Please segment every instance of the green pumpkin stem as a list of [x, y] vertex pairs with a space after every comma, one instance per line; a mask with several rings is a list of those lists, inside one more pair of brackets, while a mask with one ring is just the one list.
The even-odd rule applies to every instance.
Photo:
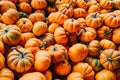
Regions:
[[108, 61], [112, 62], [112, 58], [107, 58], [107, 62]]
[[113, 30], [114, 29], [111, 29], [105, 33], [105, 35], [109, 35]]
[[98, 15], [97, 11], [96, 13], [92, 15], [93, 18], [97, 18], [97, 13]]
[[57, 47], [55, 45], [52, 50], [55, 51], [57, 50]]

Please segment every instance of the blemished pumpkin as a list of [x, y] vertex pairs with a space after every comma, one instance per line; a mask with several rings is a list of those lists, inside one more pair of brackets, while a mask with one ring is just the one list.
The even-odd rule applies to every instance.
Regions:
[[58, 9], [56, 7], [55, 2], [54, 4], [48, 5], [46, 11], [48, 14], [53, 12], [57, 12]]
[[100, 13], [101, 9], [100, 5], [99, 4], [97, 5], [93, 5], [89, 7], [88, 11], [89, 15], [91, 13], [97, 12]]
[[19, 18], [19, 12], [15, 9], [9, 8], [11, 9], [9, 9], [5, 12], [3, 13], [1, 17], [2, 21], [6, 24], [14, 24]]
[[18, 44], [21, 38], [22, 33], [20, 29], [15, 25], [8, 25], [6, 26], [2, 29], [0, 31], [0, 40], [5, 44], [9, 45], [10, 46]]
[[38, 72], [29, 72], [31, 73], [26, 73], [26, 74], [19, 78], [19, 80], [28, 80], [26, 79], [31, 80], [36, 80], [34, 79], [39, 80], [46, 80], [46, 77], [42, 74], [44, 73]]
[[79, 62], [73, 66], [73, 72], [79, 72], [83, 75], [84, 79], [85, 80], [94, 80], [95, 73], [93, 69], [88, 63]]
[[120, 64], [119, 65], [120, 55], [120, 51], [119, 51], [112, 49], [104, 49], [106, 50], [102, 51], [99, 57], [100, 57], [100, 62], [102, 66], [106, 69], [110, 70], [114, 70], [118, 68], [119, 68]]
[[14, 70], [19, 73], [25, 72], [29, 71], [34, 63], [34, 57], [32, 53], [28, 50], [24, 48], [21, 48], [17, 49], [16, 47], [12, 47], [13, 51], [10, 52], [7, 57], [7, 65], [13, 70]]
[[68, 54], [71, 61], [77, 63], [84, 60], [87, 56], [88, 54], [88, 49], [85, 45], [80, 43], [75, 43], [77, 44], [71, 45], [73, 46], [69, 48]]
[[45, 50], [41, 50], [37, 52], [35, 56], [34, 69], [37, 71], [42, 72], [46, 71], [49, 67], [51, 63], [51, 58], [50, 54], [47, 54], [49, 53]]
[[95, 75], [95, 79], [98, 80], [117, 80], [116, 75], [114, 72], [106, 69], [104, 69], [102, 70]]
[[32, 21], [27, 18], [20, 18], [16, 23], [16, 24], [20, 29], [22, 32], [30, 32], [32, 30], [33, 26], [32, 22], [30, 22]]
[[4, 58], [3, 54], [0, 53], [0, 68], [1, 70], [4, 66], [5, 62], [5, 56]]

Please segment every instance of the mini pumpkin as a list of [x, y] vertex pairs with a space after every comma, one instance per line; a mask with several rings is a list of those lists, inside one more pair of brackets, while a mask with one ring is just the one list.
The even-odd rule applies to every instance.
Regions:
[[5, 63], [5, 59], [3, 55], [3, 54], [0, 53], [0, 69], [2, 69], [3, 68]]
[[5, 50], [5, 46], [3, 42], [1, 40], [0, 43], [0, 53], [4, 54]]
[[120, 37], [119, 39], [120, 34], [119, 34], [120, 32], [120, 28], [117, 28], [113, 30], [112, 40], [115, 44], [119, 44], [120, 42]]

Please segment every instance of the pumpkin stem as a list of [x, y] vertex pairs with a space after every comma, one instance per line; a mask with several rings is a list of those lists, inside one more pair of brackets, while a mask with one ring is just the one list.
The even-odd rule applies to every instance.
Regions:
[[38, 46], [40, 49], [45, 46], [46, 46], [47, 43], [46, 42], [42, 42], [44, 43], [40, 46]]
[[73, 1], [70, 2], [70, 3], [62, 13], [62, 14], [66, 14], [64, 13], [69, 9], [72, 4]]
[[109, 35], [113, 30], [114, 29], [111, 29], [105, 33], [105, 35]]
[[5, 28], [4, 31], [6, 34], [8, 32], [8, 28]]
[[11, 47], [11, 49], [15, 50], [21, 54], [21, 58], [24, 58], [24, 56], [22, 52], [15, 47]]
[[74, 22], [74, 18], [72, 18], [72, 22]]
[[55, 51], [57, 50], [57, 47], [55, 45], [52, 50]]
[[112, 58], [107, 58], [108, 61], [112, 62]]
[[93, 18], [97, 18], [97, 13], [98, 15], [97, 11], [96, 13], [92, 15]]

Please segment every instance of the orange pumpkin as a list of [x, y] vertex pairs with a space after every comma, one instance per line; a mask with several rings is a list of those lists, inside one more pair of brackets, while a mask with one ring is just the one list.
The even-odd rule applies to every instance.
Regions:
[[5, 12], [3, 13], [1, 18], [4, 23], [7, 24], [14, 24], [19, 18], [19, 14], [17, 10], [10, 8], [12, 9], [9, 9]]
[[85, 18], [79, 18], [77, 19], [81, 27], [82, 26], [87, 26]]
[[41, 14], [45, 15], [45, 11], [40, 9], [36, 10], [35, 9], [35, 13], [43, 13]]
[[20, 3], [25, 2], [29, 3], [31, 1], [29, 0], [16, 0]]
[[112, 49], [104, 49], [106, 50], [102, 51], [99, 57], [100, 57], [100, 61], [101, 65], [103, 65], [104, 68], [110, 70], [114, 70], [118, 68], [119, 68], [120, 64], [119, 65], [120, 55], [120, 51], [119, 51]]
[[13, 70], [14, 70], [19, 73], [25, 72], [30, 70], [34, 62], [34, 57], [30, 51], [24, 48], [21, 48], [17, 49], [16, 47], [12, 47], [14, 50], [8, 54], [7, 59], [7, 65]]
[[100, 5], [93, 5], [89, 7], [88, 11], [89, 15], [91, 13], [97, 12], [100, 13], [101, 11]]
[[4, 54], [5, 50], [5, 46], [3, 42], [1, 40], [0, 43], [0, 53]]
[[69, 57], [72, 62], [77, 62], [75, 63], [82, 61], [87, 57], [88, 53], [88, 49], [85, 45], [80, 43], [75, 43], [77, 44], [72, 45], [72, 47], [70, 47], [68, 53]]
[[117, 28], [113, 30], [112, 40], [115, 44], [119, 44], [120, 42], [120, 37], [119, 39], [120, 34], [119, 34], [120, 32], [120, 28]]
[[48, 52], [44, 50], [41, 50], [37, 52], [35, 56], [34, 68], [36, 71], [43, 72], [48, 69], [51, 63], [51, 57], [49, 53], [48, 55]]
[[43, 73], [46, 78], [46, 80], [52, 80], [53, 79], [53, 75], [51, 70], [47, 69], [49, 70], [47, 70], [44, 72]]
[[73, 72], [79, 72], [83, 75], [84, 79], [85, 80], [94, 80], [95, 73], [91, 66], [87, 63], [80, 62], [76, 64], [73, 66]]
[[3, 68], [5, 63], [5, 59], [3, 55], [0, 53], [0, 69], [2, 69]]
[[53, 12], [57, 12], [58, 9], [56, 7], [55, 2], [54, 4], [48, 5], [46, 11], [48, 14]]
[[33, 26], [32, 22], [30, 22], [32, 21], [27, 18], [20, 18], [16, 23], [16, 25], [20, 28], [22, 32], [30, 32], [32, 30]]

